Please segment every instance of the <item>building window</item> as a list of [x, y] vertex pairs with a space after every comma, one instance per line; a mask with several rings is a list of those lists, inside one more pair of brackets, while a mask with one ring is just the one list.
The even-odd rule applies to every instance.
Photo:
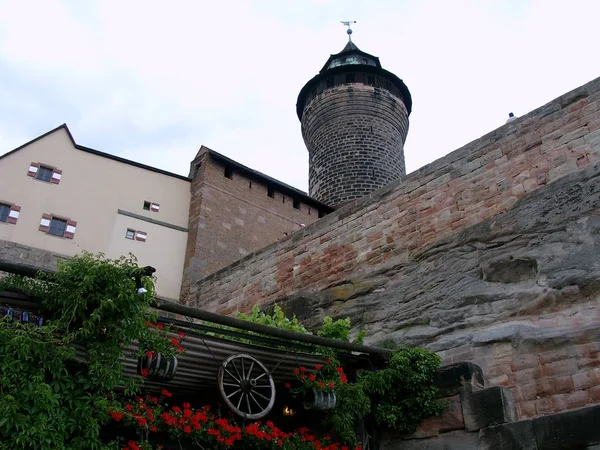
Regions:
[[355, 81], [355, 75], [353, 74], [346, 74], [346, 83], [354, 83]]
[[50, 182], [52, 177], [53, 171], [50, 167], [40, 166], [37, 171], [36, 177], [35, 178], [42, 181], [49, 182]]
[[320, 210], [318, 212], [318, 217], [321, 218], [325, 216], [327, 214], [324, 211]]
[[74, 239], [75, 231], [76, 233], [77, 222], [69, 219], [60, 219], [49, 214], [43, 213], [38, 230], [51, 235], [68, 239]]
[[368, 75], [367, 78], [367, 84], [373, 86], [375, 85], [375, 76], [371, 75]]
[[53, 217], [50, 222], [48, 233], [49, 234], [56, 236], [63, 237], [65, 234], [66, 229], [67, 225], [67, 221]]
[[160, 208], [160, 205], [156, 203], [148, 201], [144, 201], [143, 205], [143, 209], [155, 212], [159, 212]]
[[293, 207], [296, 209], [300, 209], [300, 201], [296, 199], [293, 199]]
[[46, 182], [49, 182], [53, 184], [59, 184], [62, 176], [62, 170], [54, 168], [48, 166], [44, 166], [38, 163], [32, 162], [29, 167], [27, 175], [35, 179]]
[[134, 240], [136, 231], [132, 229], [127, 229], [126, 234], [126, 239]]
[[0, 202], [0, 222], [7, 222], [11, 210], [11, 206], [6, 204], [1, 204]]
[[334, 87], [334, 80], [333, 78], [329, 78], [328, 80], [327, 78], [326, 84], [327, 88], [330, 88]]
[[270, 187], [268, 187], [267, 190], [267, 195], [272, 198], [274, 198], [274, 189]]
[[227, 165], [224, 169], [224, 176], [229, 179], [232, 179], [233, 177], [233, 171], [231, 167], [227, 167]]
[[37, 171], [36, 177], [35, 178], [42, 181], [49, 182], [51, 181], [53, 170], [47, 167], [41, 166], [40, 166]]
[[253, 188], [252, 187], [252, 181], [249, 181], [249, 189]]

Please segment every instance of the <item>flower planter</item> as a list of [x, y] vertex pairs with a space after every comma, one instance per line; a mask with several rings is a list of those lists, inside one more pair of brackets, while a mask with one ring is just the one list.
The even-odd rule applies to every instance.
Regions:
[[311, 389], [304, 392], [303, 406], [307, 410], [327, 410], [334, 409], [336, 405], [336, 397], [335, 392], [327, 392], [315, 389]]
[[146, 378], [153, 381], [170, 381], [175, 376], [178, 362], [176, 355], [168, 358], [160, 353], [154, 353], [150, 356], [146, 355], [140, 357], [138, 360], [137, 370], [140, 375], [145, 376], [143, 371], [147, 371]]

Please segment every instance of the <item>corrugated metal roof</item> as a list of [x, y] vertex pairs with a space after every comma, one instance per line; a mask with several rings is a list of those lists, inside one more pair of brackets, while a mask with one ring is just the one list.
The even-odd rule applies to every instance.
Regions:
[[[187, 335], [183, 344], [185, 352], [177, 357], [178, 363], [176, 374], [171, 381], [145, 382], [148, 388], [166, 388], [175, 392], [194, 392], [209, 388], [216, 388], [218, 367], [230, 356], [237, 354], [246, 354], [254, 357], [267, 367], [276, 382], [290, 381], [294, 379], [293, 370], [301, 366], [310, 368], [325, 361], [323, 356], [299, 351], [293, 348], [273, 348], [230, 340], [214, 336], [208, 336], [196, 332], [192, 332]], [[130, 356], [124, 361], [126, 377], [137, 374], [137, 359], [133, 348], [127, 352]], [[348, 354], [340, 355], [342, 360], [351, 363], [356, 359], [363, 359], [358, 356]], [[249, 334], [248, 339], [253, 339]]]
[[[217, 387], [218, 368], [228, 357], [238, 354], [245, 354], [255, 357], [268, 369], [276, 382], [294, 380], [293, 370], [301, 366], [311, 368], [324, 362], [326, 358], [318, 354], [311, 354], [306, 350], [314, 347], [301, 343], [264, 336], [254, 335], [232, 330], [220, 330], [192, 322], [162, 318], [159, 320], [173, 325], [171, 337], [176, 337], [178, 331], [184, 331], [186, 335], [183, 344], [185, 351], [178, 358], [178, 367], [173, 380], [155, 382], [146, 380], [145, 384], [150, 390], [166, 388], [174, 392], [196, 392]], [[126, 378], [137, 375], [137, 366], [138, 360], [136, 356], [137, 347], [133, 345], [125, 350], [124, 366]], [[18, 295], [13, 298], [5, 293], [0, 298], [4, 302], [25, 310], [35, 310], [39, 305]], [[368, 360], [368, 355], [338, 352], [337, 356], [345, 366], [352, 366]], [[220, 333], [241, 337], [254, 343], [240, 342], [231, 337], [219, 337], [208, 334], [212, 330]], [[78, 356], [84, 357], [82, 349], [78, 349]]]

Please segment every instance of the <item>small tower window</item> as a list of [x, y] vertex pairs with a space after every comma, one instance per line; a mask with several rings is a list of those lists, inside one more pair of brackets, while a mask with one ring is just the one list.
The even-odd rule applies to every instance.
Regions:
[[293, 199], [293, 208], [298, 209], [300, 209], [300, 201], [297, 199]]
[[355, 74], [346, 74], [346, 83], [354, 83], [355, 81]]
[[224, 169], [224, 176], [227, 178], [232, 179], [233, 177], [233, 171], [231, 167], [227, 166]]
[[334, 87], [334, 80], [333, 78], [329, 78], [328, 80], [327, 78], [326, 84], [327, 88], [330, 88]]
[[268, 187], [267, 191], [267, 195], [272, 198], [274, 198], [274, 189], [270, 187]]

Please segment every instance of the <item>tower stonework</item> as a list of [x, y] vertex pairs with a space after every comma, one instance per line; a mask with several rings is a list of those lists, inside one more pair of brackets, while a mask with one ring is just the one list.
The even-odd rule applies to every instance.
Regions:
[[330, 57], [320, 72], [304, 86], [299, 95], [297, 105], [297, 113], [301, 123], [303, 137], [309, 152], [309, 196], [334, 207], [364, 196], [398, 179], [405, 174], [404, 145], [408, 131], [412, 100], [407, 87], [397, 76], [382, 68], [378, 58], [361, 51], [350, 41], [341, 52]]

